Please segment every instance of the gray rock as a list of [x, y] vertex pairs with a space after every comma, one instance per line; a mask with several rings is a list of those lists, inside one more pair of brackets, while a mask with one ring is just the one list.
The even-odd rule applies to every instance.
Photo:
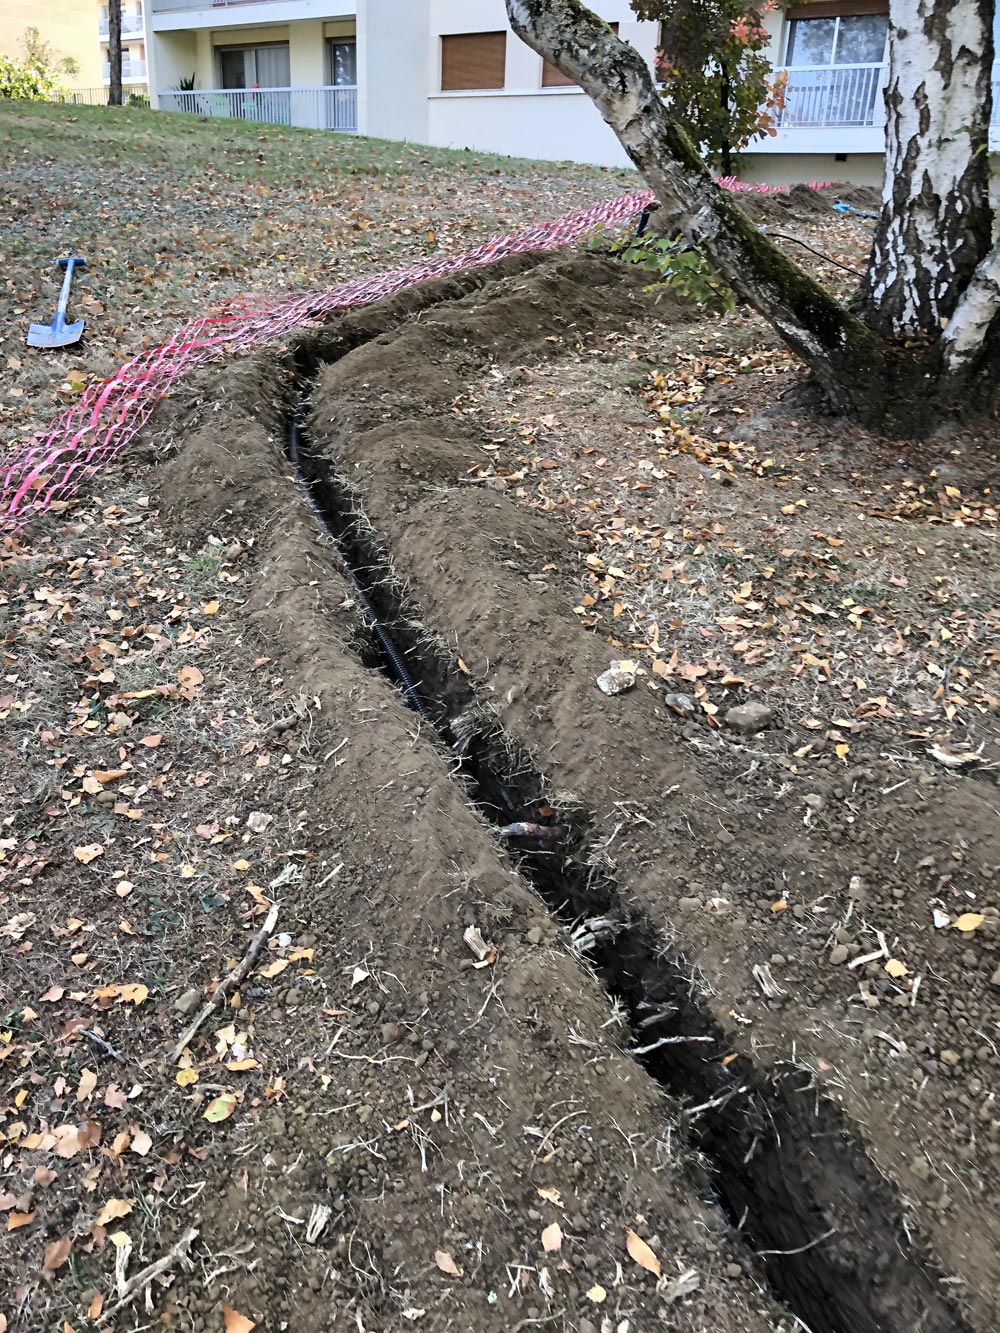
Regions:
[[847, 946], [843, 944], [837, 944], [831, 951], [829, 957], [829, 961], [832, 965], [837, 966], [841, 965], [847, 961], [849, 956], [849, 950]]
[[200, 989], [194, 988], [190, 988], [178, 997], [174, 1004], [174, 1008], [183, 1015], [191, 1015], [198, 1008], [202, 998]]
[[727, 726], [743, 735], [752, 735], [770, 726], [773, 720], [773, 710], [763, 703], [752, 702], [734, 706], [726, 711], [725, 720]]
[[696, 706], [689, 696], [679, 693], [665, 693], [663, 702], [675, 713], [684, 718], [694, 718], [698, 712]]
[[622, 659], [611, 662], [608, 670], [597, 677], [596, 682], [601, 691], [607, 695], [614, 696], [625, 692], [634, 687], [636, 680], [636, 665], [634, 661]]

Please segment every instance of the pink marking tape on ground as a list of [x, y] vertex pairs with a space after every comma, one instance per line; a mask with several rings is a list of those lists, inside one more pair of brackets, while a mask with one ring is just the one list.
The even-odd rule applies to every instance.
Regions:
[[[599, 228], [623, 225], [654, 200], [650, 191], [619, 196], [555, 220], [538, 223], [519, 233], [494, 237], [477, 247], [406, 268], [343, 283], [322, 292], [297, 292], [274, 298], [244, 298], [188, 323], [160, 346], [142, 353], [122, 366], [109, 380], [89, 386], [74, 405], [57, 416], [39, 437], [13, 451], [0, 462], [0, 529], [18, 529], [33, 517], [69, 500], [85, 479], [112, 462], [147, 422], [156, 404], [182, 376], [197, 367], [279, 340], [296, 328], [338, 309], [366, 305], [424, 280], [488, 264], [515, 253], [571, 245]], [[725, 188], [770, 191], [769, 187], [748, 187], [728, 177], [720, 182]]]

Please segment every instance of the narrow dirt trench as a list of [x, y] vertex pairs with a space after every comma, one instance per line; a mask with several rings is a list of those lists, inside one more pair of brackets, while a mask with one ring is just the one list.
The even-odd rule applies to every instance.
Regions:
[[708, 1164], [719, 1207], [757, 1257], [757, 1277], [809, 1333], [955, 1333], [968, 1328], [907, 1228], [900, 1200], [860, 1144], [840, 1110], [816, 1087], [811, 1069], [788, 1062], [765, 1071], [734, 1051], [714, 1017], [690, 965], [665, 942], [665, 933], [632, 904], [605, 851], [594, 842], [589, 812], [553, 793], [543, 774], [446, 655], [405, 592], [406, 570], [395, 568], [387, 544], [371, 526], [354, 488], [330, 461], [313, 452], [303, 422], [318, 358], [308, 347], [299, 348], [294, 407], [286, 419], [288, 453], [310, 506], [338, 549], [372, 635], [374, 651], [366, 665], [384, 672], [402, 691], [409, 705], [429, 720], [456, 763], [456, 776], [548, 910], [567, 932], [577, 953], [595, 968], [613, 1004], [628, 1016], [632, 1057], [673, 1097], [682, 1100], [689, 1142]]

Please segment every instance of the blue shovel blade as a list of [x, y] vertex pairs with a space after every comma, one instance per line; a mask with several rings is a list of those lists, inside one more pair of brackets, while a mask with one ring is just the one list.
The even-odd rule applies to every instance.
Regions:
[[58, 329], [51, 325], [30, 324], [26, 341], [28, 346], [50, 348], [64, 346], [78, 342], [82, 336], [86, 322], [82, 320], [65, 325]]

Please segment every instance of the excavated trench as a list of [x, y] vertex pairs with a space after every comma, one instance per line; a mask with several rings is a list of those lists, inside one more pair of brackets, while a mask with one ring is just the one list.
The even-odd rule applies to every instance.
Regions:
[[732, 1049], [685, 961], [665, 946], [663, 934], [629, 901], [594, 845], [586, 810], [557, 808], [542, 774], [429, 635], [407, 598], [386, 547], [364, 517], [360, 498], [329, 461], [311, 453], [304, 424], [311, 380], [321, 364], [352, 349], [327, 343], [297, 349], [294, 406], [286, 416], [288, 453], [305, 496], [338, 551], [372, 635], [366, 665], [381, 670], [400, 688], [408, 704], [429, 720], [451, 756], [472, 800], [509, 850], [519, 869], [629, 1018], [633, 1057], [679, 1104], [690, 1142], [709, 1166], [709, 1185], [729, 1221], [756, 1256], [758, 1279], [808, 1333], [963, 1333], [968, 1328], [892, 1187], [873, 1163], [837, 1106], [816, 1085], [809, 1068], [784, 1063], [765, 1070]]

